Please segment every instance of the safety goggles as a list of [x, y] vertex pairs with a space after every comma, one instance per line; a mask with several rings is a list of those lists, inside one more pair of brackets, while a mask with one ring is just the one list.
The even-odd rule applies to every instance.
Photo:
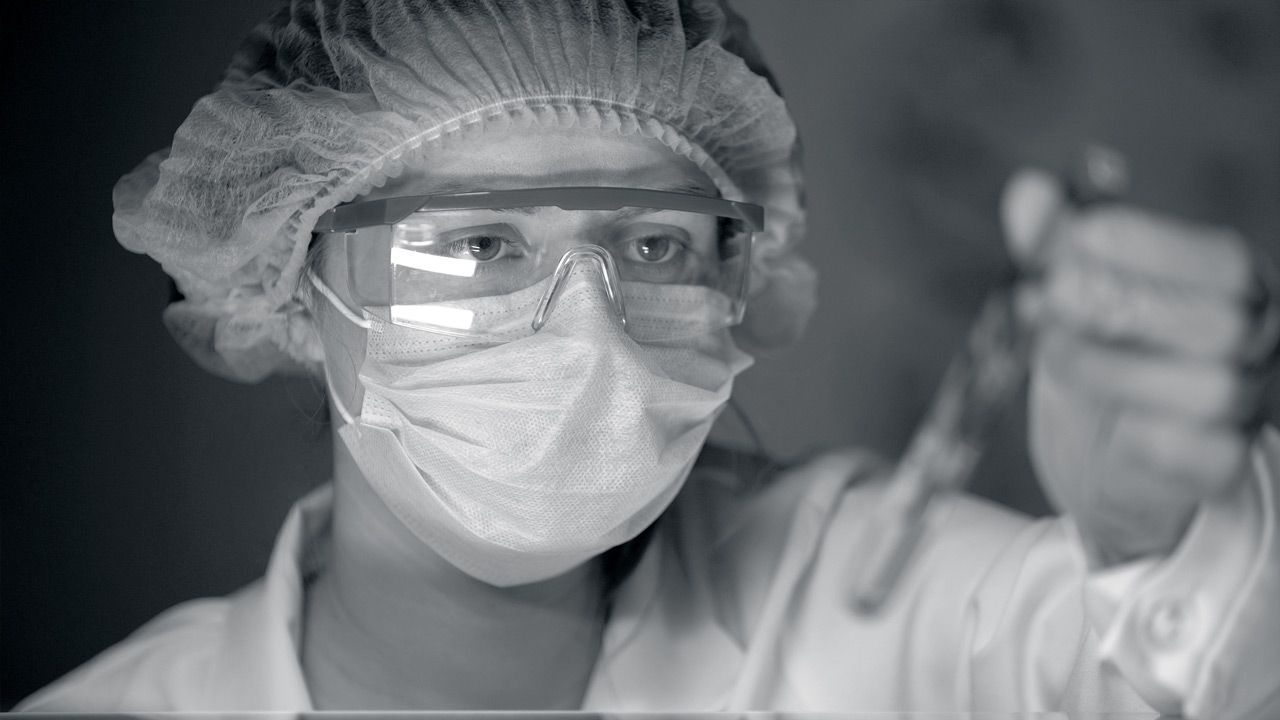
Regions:
[[[744, 314], [753, 234], [764, 227], [763, 209], [756, 205], [680, 192], [604, 187], [560, 187], [387, 198], [346, 203], [320, 216], [314, 232], [343, 234], [346, 248], [349, 292], [366, 312], [398, 325], [450, 335], [485, 336], [501, 333], [510, 313], [485, 313], [485, 298], [508, 297], [546, 283], [536, 300], [527, 303], [527, 327], [535, 332], [543, 326], [571, 272], [584, 263], [595, 267], [620, 322], [631, 332], [633, 326], [715, 329], [740, 323]], [[664, 297], [680, 298], [681, 318], [647, 322], [648, 308], [662, 307]]]

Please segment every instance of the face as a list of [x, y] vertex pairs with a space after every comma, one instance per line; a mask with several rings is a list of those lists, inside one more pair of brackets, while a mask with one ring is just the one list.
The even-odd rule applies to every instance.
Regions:
[[[692, 163], [654, 139], [562, 128], [526, 128], [515, 131], [454, 139], [423, 154], [421, 164], [360, 199], [541, 187], [574, 186], [617, 187], [673, 191], [713, 196], [718, 192], [709, 178]], [[715, 228], [699, 225], [714, 221], [669, 211], [643, 214], [619, 223], [617, 213], [566, 212], [551, 208], [532, 213], [494, 210], [433, 213], [433, 233], [442, 239], [439, 252], [452, 261], [479, 263], [488, 277], [536, 272], [531, 265], [557, 260], [568, 247], [589, 243], [607, 245], [623, 273], [669, 274], [685, 272]], [[345, 320], [331, 304], [317, 301], [312, 307], [322, 339], [331, 382], [349, 409], [357, 410], [362, 400], [356, 374], [363, 360], [366, 331]], [[321, 238], [323, 262], [315, 269], [349, 308], [360, 306], [348, 284], [347, 253], [342, 251], [339, 235]]]

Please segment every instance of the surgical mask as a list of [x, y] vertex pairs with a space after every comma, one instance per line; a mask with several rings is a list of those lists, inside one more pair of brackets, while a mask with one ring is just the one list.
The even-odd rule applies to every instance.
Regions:
[[[613, 305], [589, 267], [578, 266], [559, 291], [555, 310], [538, 333], [527, 334], [528, 310], [545, 292], [545, 282], [511, 294], [468, 301], [474, 311], [510, 318], [494, 324], [517, 339], [495, 344], [425, 332], [353, 314], [314, 274], [311, 281], [350, 319], [368, 327], [366, 353], [358, 374], [365, 393], [358, 414], [352, 414], [331, 391], [337, 410], [346, 422], [338, 434], [365, 477], [398, 519], [426, 544], [465, 573], [498, 587], [524, 584], [553, 577], [638, 534], [661, 514], [681, 487], [717, 415], [729, 398], [734, 377], [752, 363], [724, 329], [675, 342], [639, 344], [620, 327]], [[628, 314], [652, 323], [681, 323], [691, 307], [711, 301], [708, 288], [664, 285], [628, 299]]]

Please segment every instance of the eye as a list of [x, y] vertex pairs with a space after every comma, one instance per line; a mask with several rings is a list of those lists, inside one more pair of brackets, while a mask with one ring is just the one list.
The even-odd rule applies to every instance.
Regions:
[[481, 261], [487, 261], [496, 258], [503, 248], [504, 244], [501, 239], [488, 236], [469, 238], [465, 241], [465, 252], [475, 259]]
[[660, 235], [648, 235], [630, 240], [630, 248], [634, 250], [635, 256], [646, 262], [661, 262], [668, 259], [674, 252], [679, 245], [670, 238]]
[[524, 256], [523, 244], [499, 233], [477, 233], [453, 239], [443, 245], [443, 254], [450, 257], [479, 262], [489, 262], [501, 259]]
[[687, 231], [679, 227], [646, 223], [630, 227], [614, 242], [622, 259], [633, 263], [654, 265], [677, 261], [688, 250], [691, 240]]

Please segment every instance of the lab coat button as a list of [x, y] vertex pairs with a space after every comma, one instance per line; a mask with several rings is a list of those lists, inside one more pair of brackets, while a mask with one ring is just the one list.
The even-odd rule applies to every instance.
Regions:
[[1144, 627], [1144, 632], [1148, 643], [1159, 650], [1174, 650], [1181, 646], [1189, 635], [1189, 624], [1192, 619], [1192, 609], [1189, 604], [1179, 598], [1164, 598], [1155, 602], [1148, 611]]

